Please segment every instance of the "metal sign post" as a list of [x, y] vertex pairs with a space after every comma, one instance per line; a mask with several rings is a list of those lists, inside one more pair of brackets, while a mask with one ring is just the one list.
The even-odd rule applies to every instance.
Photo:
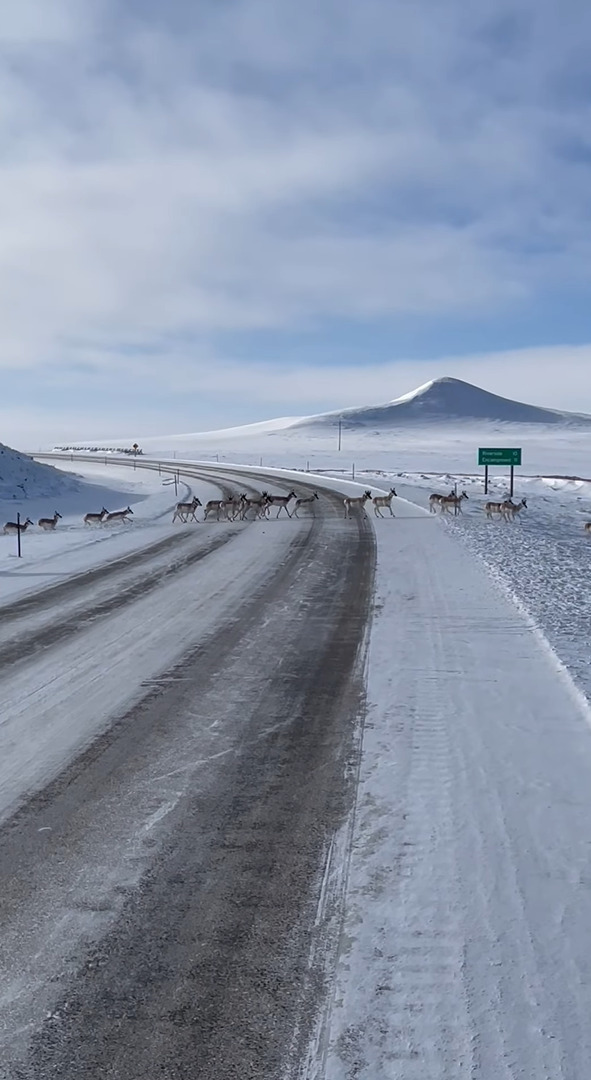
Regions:
[[484, 478], [484, 493], [488, 495], [489, 467], [492, 465], [497, 466], [508, 465], [510, 468], [510, 498], [514, 493], [514, 472], [515, 466], [521, 466], [522, 462], [522, 448], [488, 448], [479, 448], [478, 453], [478, 464], [484, 467], [485, 471]]
[[21, 541], [21, 531], [20, 516], [20, 512], [17, 512], [17, 554], [18, 558], [22, 558]]

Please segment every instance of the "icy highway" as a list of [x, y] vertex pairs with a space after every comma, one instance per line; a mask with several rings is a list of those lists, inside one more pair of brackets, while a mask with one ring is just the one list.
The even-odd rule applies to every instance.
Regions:
[[0, 633], [0, 811], [6, 823], [0, 834], [2, 961], [0, 1000], [1, 1075], [14, 1078], [175, 1077], [273, 1077], [302, 1055], [323, 982], [309, 954], [326, 846], [352, 805], [359, 750], [358, 728], [363, 702], [364, 649], [374, 574], [374, 533], [366, 519], [342, 521], [342, 499], [325, 491], [312, 519], [184, 527], [168, 538], [3, 609]]
[[[14, 569], [5, 556], [0, 627], [0, 1073], [2, 1080], [436, 1080], [587, 1080], [591, 1055], [591, 708], [569, 671], [570, 655], [580, 664], [589, 620], [578, 589], [558, 591], [546, 541], [563, 519], [531, 508], [528, 526], [487, 526], [472, 499], [462, 519], [446, 521], [414, 504], [411, 487], [395, 500], [395, 518], [344, 517], [340, 481], [322, 479], [313, 517], [171, 526], [166, 500], [126, 531], [88, 535], [79, 530], [27, 540], [39, 560]], [[312, 477], [182, 466], [194, 492], [305, 489]], [[548, 643], [543, 613], [559, 606], [578, 647], [559, 658]], [[518, 551], [523, 582], [536, 582], [536, 622], [502, 573]], [[588, 563], [588, 539], [579, 528], [567, 548], [575, 582]], [[66, 547], [76, 572], [63, 574]]]

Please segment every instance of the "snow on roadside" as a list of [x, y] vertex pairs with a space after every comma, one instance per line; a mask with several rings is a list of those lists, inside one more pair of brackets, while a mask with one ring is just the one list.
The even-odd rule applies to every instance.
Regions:
[[591, 1051], [588, 1017], [591, 1006], [591, 895], [587, 886], [589, 851], [587, 822], [591, 814], [591, 714], [530, 623], [498, 589], [479, 564], [435, 518], [399, 504], [397, 521], [378, 523], [377, 592], [369, 655], [368, 705], [339, 956], [330, 1004], [306, 1080], [374, 1080], [379, 1076], [409, 1080], [584, 1076]]
[[556, 507], [549, 508], [541, 501], [528, 501], [528, 508], [514, 525], [486, 521], [473, 515], [450, 522], [450, 529], [466, 547], [483, 561], [489, 572], [523, 607], [541, 629], [584, 693], [591, 701], [591, 577], [589, 573], [591, 542], [583, 530], [584, 517], [571, 508], [570, 512], [560, 513]]
[[[591, 700], [591, 657], [588, 649], [591, 636], [591, 580], [588, 570], [591, 557], [591, 541], [584, 531], [584, 523], [591, 518], [591, 484], [576, 481], [542, 477], [527, 481], [519, 478], [516, 502], [525, 494], [527, 507], [513, 523], [487, 520], [482, 508], [485, 500], [482, 488], [467, 488], [470, 498], [464, 505], [464, 514], [440, 522], [465, 548], [480, 559], [498, 585], [507, 592], [540, 629], [572, 675], [583, 693]], [[407, 497], [426, 505], [429, 490], [445, 490], [444, 485], [400, 485], [399, 490]], [[458, 488], [462, 488], [463, 478], [451, 476], [447, 480], [458, 482]]]
[[18, 509], [20, 504], [40, 497], [55, 498], [72, 496], [78, 492], [82, 486], [78, 478], [58, 472], [53, 465], [39, 463], [32, 458], [0, 443], [0, 503], [7, 501]]
[[[176, 497], [173, 486], [163, 486], [161, 477], [150, 471], [134, 471], [124, 466], [78, 463], [68, 465], [77, 471], [69, 477], [64, 463], [59, 463], [63, 477], [76, 482], [71, 491], [50, 502], [46, 496], [24, 501], [0, 502], [0, 521], [15, 520], [15, 509], [20, 509], [22, 521], [28, 516], [35, 522], [22, 536], [22, 558], [17, 558], [17, 542], [15, 536], [3, 536], [0, 529], [0, 605], [91, 568], [101, 562], [122, 556], [157, 540], [170, 525], [170, 512], [177, 499], [184, 498], [192, 489], [182, 480]], [[128, 505], [133, 508], [133, 525], [94, 529], [84, 525], [83, 517], [86, 512], [99, 512], [103, 506], [112, 511]], [[39, 516], [52, 516], [55, 509], [63, 515], [54, 532], [44, 533], [36, 525]], [[217, 489], [194, 482], [209, 497]]]
[[591, 483], [570, 477], [524, 477], [517, 474], [515, 502], [525, 495], [527, 507], [512, 524], [487, 520], [482, 509], [487, 498], [497, 500], [509, 496], [507, 469], [490, 477], [489, 494], [485, 497], [483, 477], [453, 472], [437, 474], [370, 472], [363, 474], [368, 487], [372, 487], [376, 480], [382, 486], [394, 485], [399, 495], [427, 509], [430, 492], [466, 491], [469, 500], [463, 502], [463, 514], [439, 520], [470, 552], [481, 560], [495, 581], [537, 625], [586, 696], [591, 702], [591, 660], [588, 643], [591, 637], [591, 581], [588, 570], [591, 553], [591, 539], [584, 533], [584, 523], [591, 520]]

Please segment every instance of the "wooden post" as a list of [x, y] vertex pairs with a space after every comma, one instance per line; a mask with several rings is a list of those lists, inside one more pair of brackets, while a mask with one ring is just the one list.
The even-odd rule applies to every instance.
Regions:
[[342, 422], [339, 418], [338, 425], [338, 451], [341, 451], [342, 433]]
[[355, 465], [353, 462], [352, 467], [352, 480], [356, 479], [355, 478]]
[[17, 512], [17, 554], [19, 558], [22, 557], [21, 544], [21, 533], [20, 516], [20, 512]]

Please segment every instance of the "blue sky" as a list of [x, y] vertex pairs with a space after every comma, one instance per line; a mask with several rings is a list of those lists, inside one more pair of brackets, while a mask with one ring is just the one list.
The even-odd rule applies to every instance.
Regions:
[[590, 319], [591, 10], [580, 0], [485, 0], [470, 6], [458, 0], [298, 0], [215, 0], [211, 3], [84, 0], [21, 0], [0, 13], [0, 380], [0, 441], [31, 447], [64, 438], [187, 431], [390, 399], [437, 375], [452, 374], [536, 403], [591, 410]]

